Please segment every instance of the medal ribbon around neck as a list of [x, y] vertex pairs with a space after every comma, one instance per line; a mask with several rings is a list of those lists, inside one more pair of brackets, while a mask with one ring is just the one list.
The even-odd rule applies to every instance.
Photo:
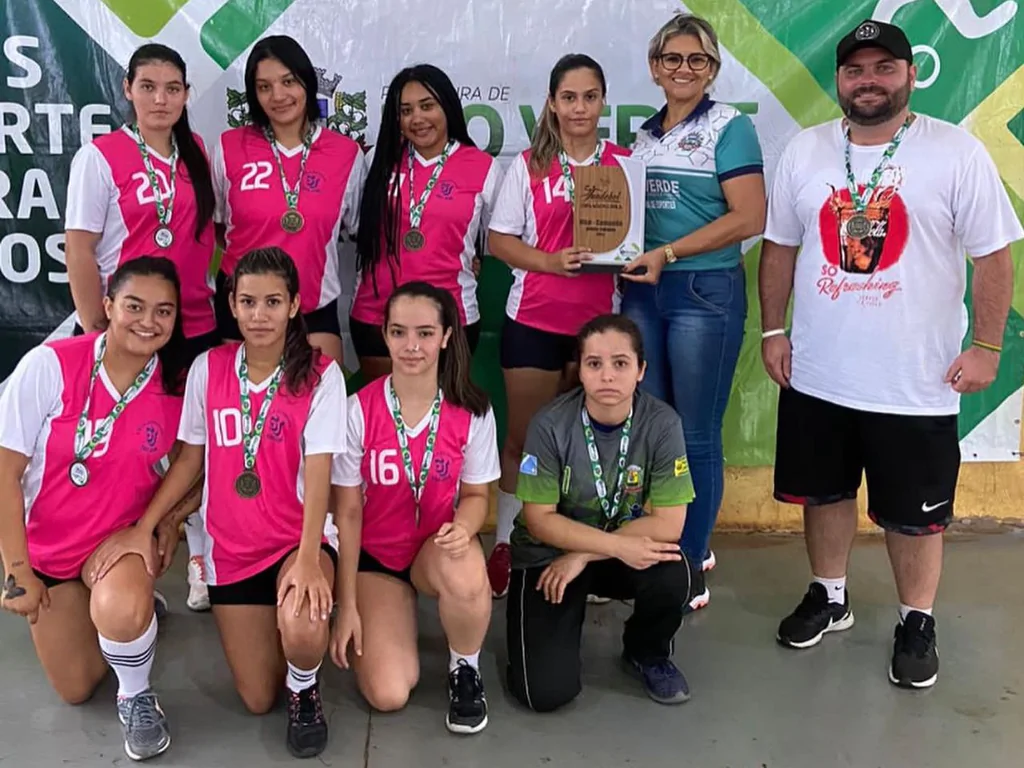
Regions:
[[282, 360], [273, 373], [262, 404], [254, 425], [252, 419], [252, 411], [246, 354], [244, 344], [237, 372], [240, 391], [244, 465], [246, 471], [253, 471], [265, 423], [272, 402], [279, 389], [284, 369]]
[[847, 184], [856, 213], [861, 214], [865, 211], [870, 200], [874, 193], [886, 167], [898, 148], [913, 120], [913, 116], [909, 115], [894, 136], [871, 175], [868, 183], [865, 187], [863, 194], [859, 194], [857, 182], [852, 169], [851, 158], [851, 142], [849, 126], [845, 129], [845, 167], [847, 178]]
[[278, 169], [286, 203], [289, 211], [296, 211], [298, 207], [300, 188], [308, 158], [310, 153], [314, 132], [314, 126], [308, 125], [303, 137], [299, 174], [294, 188], [289, 185], [286, 176], [277, 142], [272, 130], [268, 127], [264, 130], [264, 134], [269, 143]]
[[131, 131], [142, 157], [144, 168], [154, 195], [154, 200], [160, 227], [166, 227], [171, 222], [176, 189], [176, 170], [178, 158], [178, 149], [176, 140], [172, 132], [171, 137], [172, 152], [169, 161], [171, 170], [170, 175], [167, 203], [165, 204], [157, 175], [153, 165], [150, 153], [145, 141], [137, 125], [131, 125]]
[[582, 413], [583, 430], [597, 495], [603, 514], [607, 520], [613, 519], [621, 503], [623, 486], [626, 473], [625, 469], [629, 447], [633, 413], [632, 409], [623, 425], [616, 462], [617, 474], [615, 481], [614, 496], [610, 504], [608, 500], [608, 491], [600, 461], [600, 457], [591, 420], [585, 406]]
[[414, 148], [410, 145], [408, 149], [408, 176], [410, 229], [415, 230], [420, 229], [424, 209], [429, 198], [455, 145], [455, 141], [449, 140], [446, 144], [436, 163], [418, 202], [414, 202]]
[[389, 391], [391, 398], [391, 413], [395, 427], [406, 477], [414, 497], [416, 508], [416, 524], [419, 525], [419, 506], [431, 466], [437, 436], [442, 397], [440, 388], [431, 406], [427, 438], [418, 478], [414, 469], [405, 422], [402, 415], [400, 402], [391, 379], [389, 379]]
[[136, 398], [153, 374], [157, 364], [157, 355], [152, 356], [130, 385], [120, 397], [107, 417], [97, 424], [90, 439], [86, 440], [86, 429], [93, 390], [99, 375], [106, 349], [106, 336], [104, 332], [99, 341], [99, 349], [91, 372], [87, 397], [76, 428], [74, 443], [74, 454], [76, 462], [82, 462], [87, 459], [110, 432], [115, 422], [131, 402]]
[[[575, 187], [574, 180], [568, 156], [563, 148], [558, 154], [558, 158], [565, 184], [567, 190], [571, 201], [575, 201]], [[599, 139], [595, 153], [588, 162], [583, 164], [588, 166], [600, 164], [603, 142]]]

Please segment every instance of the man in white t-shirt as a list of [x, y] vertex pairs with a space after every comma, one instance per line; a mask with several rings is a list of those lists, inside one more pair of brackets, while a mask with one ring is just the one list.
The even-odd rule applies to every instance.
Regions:
[[[898, 686], [917, 689], [934, 685], [938, 673], [933, 605], [942, 566], [943, 532], [952, 520], [960, 457], [957, 420], [960, 394], [984, 390], [996, 377], [1013, 284], [1009, 244], [1024, 236], [993, 163], [982, 144], [962, 128], [909, 110], [908, 102], [916, 76], [911, 45], [899, 27], [865, 20], [838, 43], [836, 89], [845, 117], [801, 132], [785, 149], [773, 183], [760, 270], [764, 363], [780, 388], [774, 497], [804, 506], [805, 534], [814, 580], [799, 607], [779, 624], [778, 642], [794, 649], [816, 645], [825, 633], [847, 629], [854, 621], [846, 588], [846, 568], [857, 525], [856, 497], [863, 473], [867, 473], [869, 516], [884, 530], [901, 605], [888, 679]], [[961, 353], [969, 321], [965, 306], [966, 256], [974, 262], [972, 343]], [[784, 323], [791, 290], [793, 294], [792, 332], [787, 338]]]

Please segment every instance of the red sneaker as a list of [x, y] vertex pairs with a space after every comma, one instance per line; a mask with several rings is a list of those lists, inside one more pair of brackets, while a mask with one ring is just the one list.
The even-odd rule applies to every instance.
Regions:
[[492, 595], [496, 600], [505, 597], [509, 588], [511, 569], [511, 551], [508, 543], [497, 543], [494, 548], [487, 562], [488, 575], [492, 590]]

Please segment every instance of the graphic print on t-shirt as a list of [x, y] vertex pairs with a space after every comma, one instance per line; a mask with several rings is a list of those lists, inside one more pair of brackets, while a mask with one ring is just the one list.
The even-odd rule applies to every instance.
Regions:
[[[863, 215], [867, 217], [870, 227], [865, 237], [855, 237], [849, 230], [849, 223], [857, 213], [849, 191], [846, 187], [839, 188], [829, 185], [831, 191], [820, 208], [819, 225], [824, 261], [817, 284], [819, 294], [833, 301], [854, 300], [863, 306], [878, 306], [901, 290], [900, 281], [887, 276], [886, 272], [898, 262], [903, 255], [909, 235], [909, 219], [906, 206], [899, 192], [903, 179], [903, 168], [890, 166], [883, 173], [878, 185], [868, 200]], [[864, 195], [865, 185], [858, 185], [858, 195]]]

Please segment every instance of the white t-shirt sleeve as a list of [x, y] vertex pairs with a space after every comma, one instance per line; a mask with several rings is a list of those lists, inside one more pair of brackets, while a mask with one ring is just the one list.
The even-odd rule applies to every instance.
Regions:
[[366, 159], [361, 149], [359, 149], [354, 160], [343, 196], [342, 211], [342, 222], [347, 233], [354, 239], [358, 229], [361, 201], [368, 167]]
[[112, 173], [108, 163], [96, 146], [91, 142], [82, 146], [75, 154], [71, 163], [68, 184], [65, 223], [65, 230], [80, 230], [95, 233], [103, 233], [105, 227], [113, 183]]
[[1024, 232], [1007, 195], [997, 169], [985, 147], [978, 141], [974, 150], [967, 159], [959, 173], [954, 193], [954, 229], [969, 256], [977, 258], [989, 255], [1024, 237]]
[[205, 445], [207, 441], [207, 423], [205, 414], [208, 376], [208, 353], [204, 352], [196, 358], [189, 371], [187, 379], [180, 422], [178, 432], [178, 440], [191, 445]]
[[365, 425], [363, 412], [358, 396], [354, 394], [348, 398], [347, 409], [347, 446], [345, 452], [336, 454], [333, 459], [331, 480], [332, 485], [344, 487], [361, 487], [363, 483], [361, 472], [361, 466], [364, 453], [364, 443]]
[[30, 457], [35, 453], [38, 438], [49, 416], [57, 412], [61, 405], [62, 371], [55, 351], [49, 347], [41, 345], [34, 348], [24, 355], [7, 381], [0, 398], [0, 447]]
[[522, 236], [526, 230], [527, 218], [527, 207], [529, 203], [529, 173], [524, 156], [520, 153], [513, 160], [503, 180], [490, 218], [489, 229], [495, 232], [515, 236]]
[[799, 246], [802, 242], [804, 234], [804, 227], [796, 207], [795, 190], [793, 179], [793, 171], [794, 157], [797, 153], [796, 143], [802, 138], [798, 136], [785, 149], [777, 165], [768, 199], [767, 218], [764, 239], [785, 246]]
[[227, 187], [226, 171], [222, 143], [222, 137], [218, 137], [211, 145], [210, 156], [210, 162], [212, 182], [215, 198], [214, 222], [219, 223], [224, 223], [226, 207]]
[[501, 474], [500, 456], [498, 451], [496, 423], [493, 410], [489, 407], [487, 412], [483, 417], [473, 416], [470, 427], [460, 481], [465, 484], [487, 484], [500, 478]]
[[481, 195], [483, 205], [481, 215], [481, 231], [486, 232], [490, 228], [490, 224], [502, 184], [504, 174], [498, 159], [492, 158], [490, 168], [485, 179]]
[[340, 369], [336, 362], [332, 361], [323, 373], [313, 396], [309, 415], [303, 434], [305, 456], [328, 453], [333, 454], [343, 454], [346, 450], [346, 391], [344, 378]]

